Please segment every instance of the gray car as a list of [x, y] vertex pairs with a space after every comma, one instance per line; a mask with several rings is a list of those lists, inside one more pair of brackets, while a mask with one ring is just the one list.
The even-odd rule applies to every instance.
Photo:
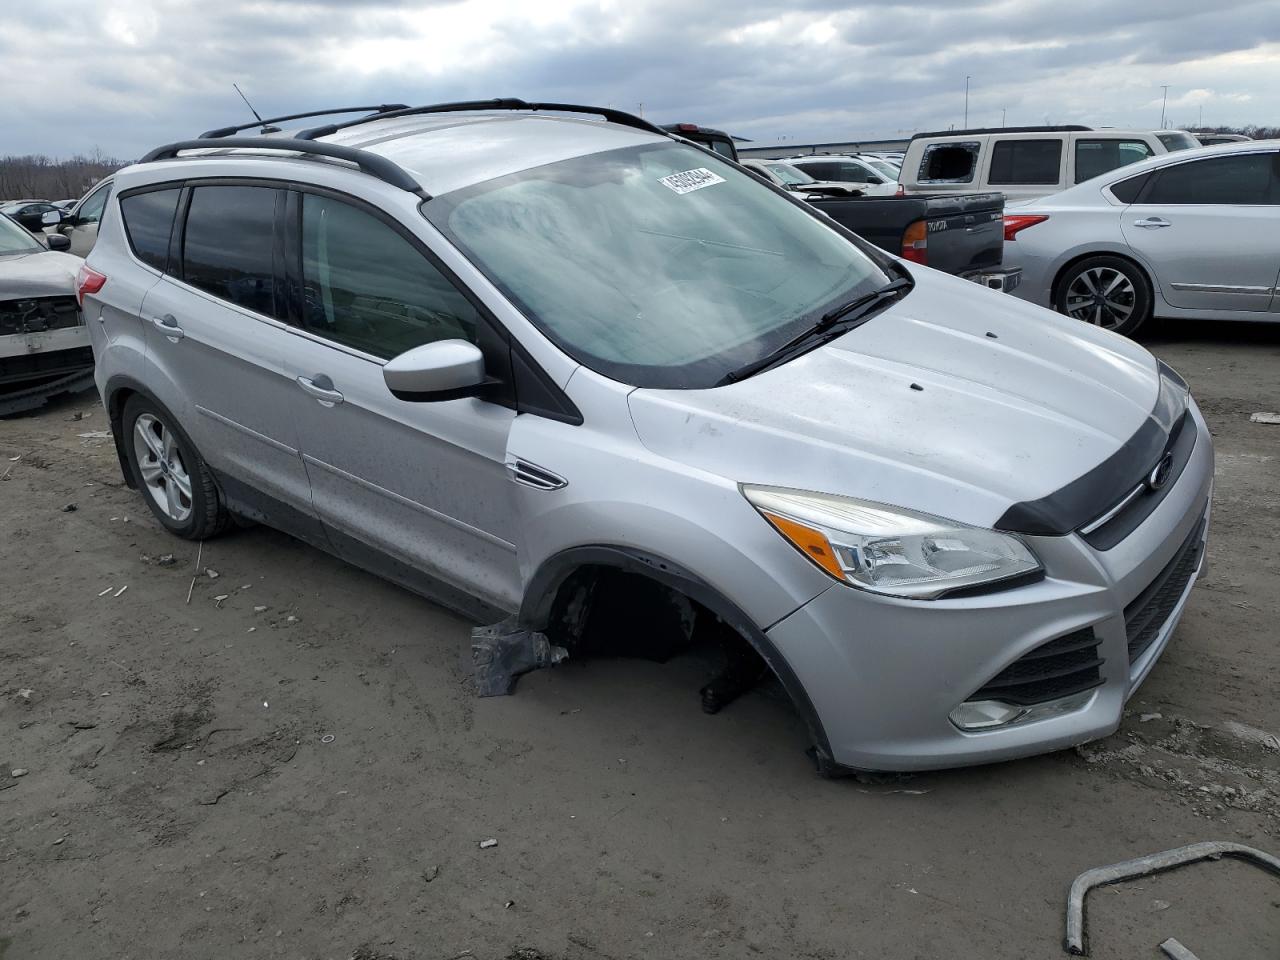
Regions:
[[[124, 475], [173, 534], [198, 540], [226, 529], [234, 516], [267, 523], [481, 619], [511, 618], [572, 648], [587, 623], [606, 638], [653, 621], [664, 602], [736, 634], [759, 652], [804, 717], [819, 770], [915, 769], [979, 763], [1068, 747], [1115, 731], [1124, 705], [1167, 645], [1202, 562], [1213, 467], [1212, 440], [1183, 380], [1133, 342], [877, 251], [793, 196], [633, 116], [602, 108], [498, 101], [391, 111], [272, 136], [238, 138], [234, 129], [160, 148], [119, 174], [79, 286]], [[662, 648], [666, 638], [642, 632], [634, 644]]]
[[1015, 295], [1122, 334], [1132, 334], [1151, 317], [1278, 321], [1280, 314], [1280, 140], [1243, 142], [1166, 154], [1110, 172], [1052, 196], [1006, 207], [1004, 262], [1023, 269], [1023, 281]]

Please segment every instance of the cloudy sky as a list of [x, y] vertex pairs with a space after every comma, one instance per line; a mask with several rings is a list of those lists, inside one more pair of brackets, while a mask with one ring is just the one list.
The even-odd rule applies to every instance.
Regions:
[[696, 121], [765, 143], [882, 137], [963, 122], [965, 75], [972, 76], [968, 120], [975, 125], [1044, 123], [1155, 127], [1161, 119], [1161, 84], [1168, 84], [1169, 125], [1216, 124], [1280, 124], [1280, 2], [1276, 0], [914, 0], [355, 0], [6, 0], [0, 7], [0, 154], [33, 152], [61, 156], [94, 150], [128, 159], [159, 143], [251, 118], [230, 85], [237, 81], [263, 115], [350, 104], [396, 101], [410, 104], [501, 96], [597, 103], [638, 111], [655, 122]]

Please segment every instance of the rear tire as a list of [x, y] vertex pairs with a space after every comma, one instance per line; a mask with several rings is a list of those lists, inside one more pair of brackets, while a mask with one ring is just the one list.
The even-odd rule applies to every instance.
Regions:
[[193, 444], [166, 409], [140, 394], [134, 394], [126, 403], [121, 422], [124, 449], [136, 485], [156, 519], [171, 533], [188, 540], [204, 540], [223, 532], [230, 524], [231, 518], [222, 501], [212, 474]]
[[1060, 277], [1053, 291], [1053, 304], [1057, 311], [1078, 320], [1102, 327], [1125, 336], [1132, 336], [1151, 316], [1153, 300], [1151, 286], [1142, 270], [1131, 261], [1119, 256], [1100, 255], [1086, 258], [1072, 265]]

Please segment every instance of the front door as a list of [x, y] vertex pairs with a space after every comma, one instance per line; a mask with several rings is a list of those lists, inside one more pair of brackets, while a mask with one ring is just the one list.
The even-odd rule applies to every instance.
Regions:
[[301, 446], [316, 509], [337, 549], [354, 562], [416, 586], [410, 571], [423, 572], [455, 593], [427, 590], [446, 602], [467, 609], [462, 597], [474, 597], [505, 611], [519, 608], [520, 585], [515, 546], [514, 496], [504, 465], [514, 409], [478, 398], [429, 403], [404, 402], [392, 396], [381, 377], [385, 361], [415, 346], [443, 339], [464, 339], [480, 344], [490, 368], [500, 367], [508, 353], [493, 327], [405, 230], [372, 208], [322, 193], [295, 193], [290, 221], [300, 233], [289, 265], [299, 278], [295, 300], [298, 326], [285, 355]]
[[1271, 304], [1280, 263], [1280, 176], [1276, 176], [1280, 153], [1274, 152], [1236, 153], [1183, 162], [1162, 168], [1135, 203], [1124, 209], [1121, 222], [1126, 243], [1146, 262], [1156, 276], [1162, 296], [1173, 308], [1265, 313]]
[[[201, 454], [219, 476], [225, 493], [236, 510], [316, 544], [328, 545], [311, 505], [309, 484], [301, 460], [289, 404], [294, 386], [283, 370], [282, 353], [294, 340], [282, 320], [283, 296], [277, 285], [277, 203], [283, 204], [285, 191], [268, 185], [197, 185], [184, 192], [185, 230], [181, 210], [174, 229], [178, 231], [164, 277], [147, 294], [142, 306], [147, 342], [147, 360], [156, 369], [151, 381], [165, 386], [170, 395], [161, 397], [179, 418]], [[164, 191], [150, 191], [122, 197], [121, 210], [137, 255], [145, 233], [141, 217]]]
[[100, 220], [112, 188], [112, 181], [108, 180], [100, 184], [74, 207], [70, 215], [57, 230], [69, 237], [70, 244], [69, 252], [82, 258], [87, 256], [96, 242]]

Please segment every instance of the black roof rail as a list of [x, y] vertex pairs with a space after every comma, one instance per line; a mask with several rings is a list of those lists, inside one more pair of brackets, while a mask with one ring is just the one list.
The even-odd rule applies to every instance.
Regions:
[[282, 122], [327, 115], [360, 112], [370, 112], [374, 115], [408, 108], [406, 104], [382, 104], [376, 105], [355, 106], [298, 113], [269, 118], [239, 125], [214, 129], [200, 134], [200, 139], [212, 139], [229, 137], [241, 131], [255, 127], [261, 127], [263, 133], [281, 132], [277, 129], [269, 129], [269, 125]]
[[991, 128], [971, 128], [942, 131], [921, 132], [912, 135], [911, 139], [942, 137], [964, 135], [1046, 132], [1071, 132], [1090, 131], [1095, 128], [1082, 125], [1074, 124], [1072, 125], [1046, 125]]
[[641, 118], [629, 113], [608, 108], [584, 105], [559, 103], [531, 102], [513, 98], [499, 98], [490, 100], [456, 102], [410, 107], [314, 128], [297, 134], [297, 139], [312, 140], [335, 133], [340, 130], [374, 120], [439, 113], [496, 110], [511, 110], [580, 113], [597, 115], [608, 121], [664, 136], [668, 135], [665, 131]]
[[139, 164], [174, 158], [183, 150], [209, 150], [238, 149], [288, 151], [331, 158], [350, 162], [366, 173], [391, 185], [415, 194], [427, 201], [430, 197], [413, 177], [393, 161], [377, 153], [346, 146], [284, 137], [230, 137], [213, 140], [199, 139], [175, 142], [155, 148], [140, 159]]

